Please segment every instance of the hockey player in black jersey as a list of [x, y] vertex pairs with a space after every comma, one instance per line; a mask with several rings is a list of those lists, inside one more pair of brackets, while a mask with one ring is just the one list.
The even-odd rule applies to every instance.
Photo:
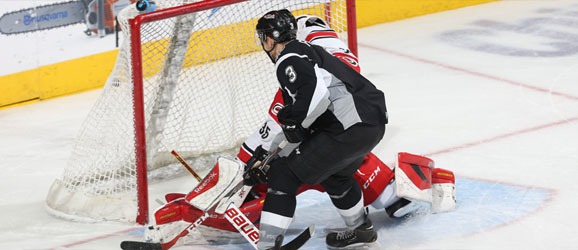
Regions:
[[280, 85], [285, 105], [279, 112], [277, 116], [286, 138], [289, 142], [301, 144], [288, 156], [272, 161], [268, 174], [268, 191], [261, 215], [259, 249], [267, 249], [273, 247], [277, 236], [284, 234], [292, 220], [296, 206], [296, 192], [302, 184], [320, 184], [327, 192], [349, 230], [328, 234], [326, 240], [328, 247], [341, 248], [376, 241], [377, 235], [365, 212], [360, 188], [353, 177], [366, 155], [377, 145], [384, 135], [387, 116], [384, 94], [359, 73], [326, 51], [321, 47], [296, 40], [297, 24], [292, 14], [287, 10], [269, 11], [259, 19], [256, 29], [263, 48], [276, 67], [276, 76]]

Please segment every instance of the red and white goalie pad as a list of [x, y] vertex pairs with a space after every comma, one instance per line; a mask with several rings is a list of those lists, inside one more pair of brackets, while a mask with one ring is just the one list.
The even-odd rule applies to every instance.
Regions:
[[[237, 161], [221, 157], [219, 157], [216, 164], [210, 172], [192, 191], [185, 196], [185, 200], [198, 209], [203, 211], [207, 211], [232, 192], [236, 192], [241, 186], [243, 182], [243, 166]], [[222, 213], [226, 210], [227, 204], [220, 211], [216, 211]]]
[[[394, 171], [384, 163], [374, 154], [370, 153], [365, 158], [362, 165], [354, 176], [363, 193], [364, 201], [364, 206], [372, 205], [375, 209], [383, 209], [402, 198], [409, 199], [411, 203], [397, 211], [393, 216], [400, 217], [411, 212], [445, 212], [454, 209], [456, 204], [455, 195], [455, 177], [451, 171], [439, 168], [433, 168], [434, 164], [433, 160], [424, 157], [406, 153], [398, 153], [398, 166]], [[156, 211], [155, 215], [156, 225], [147, 230], [147, 239], [157, 242], [173, 237], [175, 233], [180, 233], [183, 227], [193, 222], [205, 213], [204, 211], [192, 205], [185, 198], [185, 194], [167, 194], [166, 199], [168, 203]], [[238, 218], [241, 228], [250, 236], [254, 228], [250, 227], [250, 222], [258, 226], [260, 216], [263, 203], [267, 190], [267, 184], [260, 184], [252, 187], [252, 192], [259, 195], [254, 199], [245, 201], [245, 195], [248, 190], [244, 187], [232, 195], [225, 195], [220, 204], [224, 207], [241, 200], [238, 211], [245, 215], [248, 223], [242, 223]], [[237, 232], [236, 226], [226, 219], [226, 214], [214, 212], [204, 221], [202, 225], [216, 229], [231, 232]], [[315, 189], [324, 193], [323, 188], [319, 185], [304, 185], [299, 189], [298, 194], [307, 190]], [[219, 171], [224, 166], [232, 166], [226, 160], [218, 163], [219, 168], [215, 167], [214, 171]], [[239, 214], [235, 214], [232, 219], [237, 218]], [[242, 172], [239, 172], [238, 176], [242, 176]]]
[[405, 153], [398, 153], [398, 165], [395, 169], [396, 188], [397, 196], [403, 198], [410, 200], [417, 203], [423, 203], [422, 206], [431, 207], [432, 201], [432, 172], [434, 165], [434, 161], [426, 157]]
[[146, 227], [145, 234], [145, 240], [152, 242], [162, 242], [167, 239], [171, 239], [181, 232], [192, 223], [196, 222], [199, 218], [203, 216], [213, 208], [215, 209], [213, 213], [209, 214], [204, 223], [210, 222], [213, 218], [218, 217], [217, 222], [225, 221], [223, 215], [229, 205], [242, 196], [241, 203], [244, 196], [238, 191], [243, 190], [243, 166], [237, 161], [221, 157], [219, 157], [214, 167], [196, 187], [186, 195], [172, 194], [166, 197], [169, 203], [158, 209], [155, 213], [155, 224]]
[[439, 168], [434, 168], [432, 175], [432, 192], [433, 196], [432, 211], [433, 213], [446, 212], [455, 209], [456, 203], [456, 196], [455, 177], [452, 171], [447, 170]]
[[[391, 182], [394, 176], [394, 174], [392, 170], [376, 156], [370, 152], [364, 159], [362, 164], [354, 176], [355, 179], [361, 188], [364, 200], [364, 206], [367, 206], [375, 202], [378, 198], [382, 198], [381, 196], [385, 189]], [[386, 200], [391, 198], [386, 197]]]

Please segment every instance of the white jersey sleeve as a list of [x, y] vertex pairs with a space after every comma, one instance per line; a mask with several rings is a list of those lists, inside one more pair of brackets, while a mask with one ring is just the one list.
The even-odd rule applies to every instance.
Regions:
[[236, 158], [245, 164], [252, 156], [256, 148], [260, 146], [269, 152], [276, 148], [285, 138], [281, 127], [277, 119], [277, 113], [284, 105], [281, 90], [279, 89], [271, 105], [266, 118], [259, 129], [252, 134], [242, 145]]
[[331, 29], [329, 25], [320, 17], [307, 15], [301, 15], [296, 17], [298, 30], [296, 35], [297, 40], [308, 42], [312, 44], [320, 46], [353, 68], [360, 72], [360, 66], [357, 57], [351, 52], [346, 44], [341, 40], [339, 38], [335, 30]]

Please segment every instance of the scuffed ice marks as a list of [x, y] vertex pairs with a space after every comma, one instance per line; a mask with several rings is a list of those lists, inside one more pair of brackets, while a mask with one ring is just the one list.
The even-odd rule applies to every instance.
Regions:
[[[534, 16], [508, 23], [484, 19], [471, 22], [468, 28], [448, 31], [440, 34], [439, 37], [443, 42], [459, 47], [482, 52], [507, 56], [522, 57], [556, 57], [571, 56], [578, 53], [578, 5], [574, 4], [564, 8], [542, 8], [534, 10]], [[522, 47], [519, 42], [521, 39], [527, 41]]]

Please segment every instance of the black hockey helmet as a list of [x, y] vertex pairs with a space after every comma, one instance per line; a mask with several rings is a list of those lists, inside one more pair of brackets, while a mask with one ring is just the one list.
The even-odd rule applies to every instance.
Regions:
[[267, 36], [272, 38], [276, 43], [280, 43], [296, 39], [297, 29], [297, 23], [295, 18], [288, 9], [281, 9], [268, 12], [259, 19], [256, 28], [257, 33], [262, 42]]

